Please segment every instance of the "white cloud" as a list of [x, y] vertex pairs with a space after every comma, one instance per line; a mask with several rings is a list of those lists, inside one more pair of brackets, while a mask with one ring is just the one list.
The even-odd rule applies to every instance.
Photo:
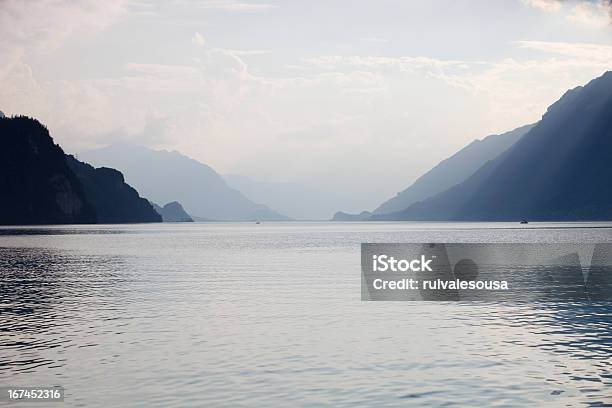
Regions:
[[192, 38], [192, 44], [193, 44], [199, 47], [204, 47], [205, 43], [205, 39], [203, 35], [199, 32], [195, 32]]
[[[371, 81], [370, 87], [386, 94], [397, 94], [396, 88], [403, 82], [414, 80], [413, 77], [428, 78], [468, 92], [476, 98], [482, 110], [478, 114], [482, 123], [495, 123], [493, 130], [499, 131], [537, 120], [540, 114], [567, 89], [580, 85], [612, 68], [612, 46], [596, 44], [534, 41], [516, 41], [516, 46], [539, 52], [526, 59], [510, 58], [494, 61], [447, 60], [424, 57], [323, 56], [307, 58], [302, 61], [307, 66], [344, 76], [345, 80], [337, 83], [346, 82], [347, 72], [377, 74], [377, 81]], [[358, 85], [362, 90], [369, 89], [364, 84]]]
[[270, 9], [275, 7], [273, 4], [257, 2], [249, 2], [230, 0], [209, 0], [200, 4], [200, 7], [210, 9], [215, 9], [228, 11], [245, 12], [260, 11]]
[[35, 58], [53, 60], [53, 53], [73, 37], [87, 38], [107, 28], [120, 19], [126, 11], [126, 0], [112, 0], [101, 2], [94, 0], [82, 0], [73, 2], [57, 0], [43, 0], [35, 2], [8, 0], [0, 3], [0, 88], [0, 107], [12, 114], [27, 114], [35, 116], [48, 125], [72, 127], [74, 123], [71, 118], [74, 114], [85, 123], [103, 113], [108, 102], [105, 93], [94, 84], [80, 81], [67, 79], [54, 81], [44, 80], [29, 62]]
[[545, 12], [554, 12], [560, 10], [562, 5], [560, 0], [522, 0], [525, 5], [532, 7]]
[[585, 25], [595, 27], [605, 27], [610, 24], [610, 20], [612, 3], [608, 0], [539, 0], [522, 0], [524, 4], [530, 7], [549, 13], [563, 12], [567, 20], [575, 24]]
[[[516, 44], [521, 48], [530, 49], [577, 59], [582, 61], [586, 64], [592, 65], [601, 63], [609, 65], [612, 69], [612, 46], [603, 44], [581, 43], [556, 42], [536, 41], [517, 41]], [[574, 64], [581, 62], [575, 60], [571, 62]]]
[[[74, 3], [75, 10], [61, 2], [46, 0], [48, 9], [33, 7], [30, 14], [11, 1], [8, 8], [0, 8], [0, 44], [7, 52], [0, 55], [5, 60], [0, 67], [0, 110], [33, 115], [47, 123], [58, 141], [70, 151], [90, 148], [107, 140], [127, 138], [156, 147], [178, 149], [223, 171], [231, 170], [256, 176], [288, 180], [319, 175], [320, 182], [356, 183], [355, 192], [374, 178], [386, 180], [383, 187], [404, 186], [411, 178], [474, 138], [533, 121], [568, 88], [581, 84], [612, 66], [612, 45], [523, 41], [514, 43], [517, 49], [504, 50], [505, 59], [465, 60], [459, 45], [451, 54], [432, 46], [431, 55], [409, 54], [410, 47], [376, 47], [378, 55], [362, 54], [372, 47], [358, 48], [361, 41], [352, 41], [350, 47], [337, 47], [338, 39], [321, 44], [320, 37], [288, 51], [273, 38], [246, 38], [249, 27], [261, 33], [261, 15], [214, 14], [220, 20], [206, 20], [208, 11], [198, 15], [186, 6], [233, 11], [252, 11], [270, 8], [268, 4], [225, 1], [189, 4], [180, 0], [181, 13], [155, 9], [155, 25], [170, 14], [172, 24], [161, 26], [151, 46], [134, 41], [151, 37], [142, 29], [151, 23], [150, 16], [132, 15], [98, 44], [108, 47], [99, 50], [107, 67], [92, 69], [87, 53], [80, 48], [60, 50], [73, 60], [59, 62], [50, 51], [59, 49], [66, 40], [85, 34], [95, 35], [123, 17], [124, 3], [91, 2]], [[250, 49], [215, 48], [215, 41], [226, 47], [254, 47]], [[109, 39], [126, 38], [116, 49]], [[368, 33], [355, 33], [354, 39], [366, 38]], [[458, 55], [447, 59], [434, 55]], [[496, 42], [495, 48], [509, 44]]]
[[598, 27], [607, 27], [610, 23], [610, 8], [603, 2], [595, 3], [588, 2], [575, 5], [568, 16], [568, 20], [575, 23]]
[[467, 62], [459, 60], [448, 60], [438, 59], [420, 56], [415, 57], [403, 56], [399, 57], [361, 56], [320, 56], [316, 57], [304, 58], [301, 60], [308, 65], [323, 69], [340, 70], [352, 67], [359, 67], [367, 69], [375, 69], [380, 70], [388, 69], [409, 72], [413, 72], [419, 70], [439, 71], [443, 68], [462, 68], [466, 67]]
[[[243, 169], [255, 167], [265, 176], [272, 177], [281, 162], [287, 167], [282, 176], [288, 180], [312, 173], [312, 158], [318, 157], [320, 172], [331, 171], [330, 165], [343, 159], [328, 151], [341, 152], [358, 145], [369, 146], [364, 158], [381, 154], [380, 149], [391, 147], [393, 156], [407, 150], [433, 150], [441, 158], [462, 144], [465, 138], [508, 129], [534, 120], [568, 88], [584, 83], [610, 66], [612, 46], [592, 44], [519, 41], [516, 46], [543, 53], [528, 59], [509, 58], [497, 61], [446, 60], [421, 56], [321, 56], [302, 59], [299, 73], [275, 78], [252, 74], [246, 59], [257, 53], [215, 48], [202, 48], [192, 63], [180, 65], [131, 62], [124, 66], [124, 74], [116, 78], [44, 82], [37, 81], [26, 65], [10, 82], [20, 85], [5, 98], [25, 113], [33, 113], [59, 132], [61, 142], [74, 151], [100, 143], [100, 134], [134, 138], [162, 147], [181, 150], [222, 169]], [[152, 118], [163, 118], [163, 137], [144, 139], [143, 130]], [[430, 164], [431, 156], [412, 163], [415, 172]], [[283, 157], [291, 157], [296, 150], [309, 153], [288, 163]], [[458, 129], [451, 134], [445, 133], [448, 126]], [[378, 145], [379, 135], [384, 135], [385, 143]]]
[[34, 2], [11, 0], [0, 3], [0, 80], [9, 75], [13, 69], [21, 70], [20, 65], [24, 64], [24, 58], [29, 55], [50, 54], [63, 44], [65, 40], [75, 35], [82, 36], [91, 35], [106, 28], [118, 20], [126, 11], [126, 0], [110, 0], [102, 2], [94, 0], [83, 0], [76, 2], [67, 2], [59, 0], [43, 0]]

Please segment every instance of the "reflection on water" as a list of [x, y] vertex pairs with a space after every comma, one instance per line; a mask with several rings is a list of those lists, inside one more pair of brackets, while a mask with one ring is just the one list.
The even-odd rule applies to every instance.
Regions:
[[67, 254], [52, 249], [36, 248], [0, 248], [0, 313], [0, 346], [4, 351], [4, 357], [0, 364], [0, 369], [27, 373], [35, 372], [37, 368], [47, 365], [61, 364], [61, 359], [57, 361], [44, 358], [41, 350], [59, 348], [70, 345], [71, 338], [70, 327], [77, 323], [71, 318], [86, 311], [88, 307], [101, 307], [105, 298], [113, 303], [109, 306], [116, 309], [116, 303], [112, 299], [126, 277], [122, 272], [124, 263], [118, 258]]
[[612, 304], [608, 302], [547, 302], [528, 304], [417, 302], [360, 302], [360, 242], [611, 242], [610, 229], [556, 228], [521, 230], [457, 228], [443, 224], [432, 226], [401, 224], [212, 224], [50, 228], [4, 230], [0, 237], [0, 385], [60, 385], [66, 388], [65, 406], [310, 406], [314, 405], [439, 406], [443, 404], [517, 406], [612, 406]]
[[[610, 391], [612, 384], [612, 362], [611, 358], [612, 346], [612, 306], [611, 302], [599, 303], [595, 302], [567, 303], [544, 303], [515, 310], [510, 317], [507, 310], [502, 308], [492, 311], [488, 319], [500, 320], [505, 324], [520, 328], [528, 333], [537, 335], [514, 339], [507, 339], [508, 343], [525, 347], [531, 347], [568, 358], [569, 363], [559, 361], [555, 366], [560, 375], [543, 372], [539, 373], [548, 383], [556, 385], [558, 394], [566, 391], [567, 382], [578, 382], [577, 388], [583, 395], [581, 401], [590, 406], [605, 406], [612, 403]], [[582, 360], [589, 362], [583, 366], [571, 360]]]

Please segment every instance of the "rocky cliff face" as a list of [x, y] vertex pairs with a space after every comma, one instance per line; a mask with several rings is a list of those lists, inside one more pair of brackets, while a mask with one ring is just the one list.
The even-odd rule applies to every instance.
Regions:
[[86, 163], [81, 162], [72, 156], [68, 156], [67, 161], [70, 168], [78, 178], [84, 189], [85, 194], [94, 208], [99, 223], [129, 223], [152, 222], [161, 222], [162, 218], [145, 198], [141, 198], [136, 190], [126, 183], [121, 172], [110, 168], [96, 168]]
[[10, 118], [2, 116], [0, 120], [0, 189], [2, 196], [0, 203], [0, 225], [11, 225], [95, 223], [97, 219], [93, 208], [87, 199], [81, 185], [76, 177], [68, 167], [64, 153], [60, 147], [54, 143], [47, 129], [39, 122], [33, 119], [21, 116]]
[[0, 224], [6, 225], [104, 223], [161, 222], [161, 218], [146, 199], [140, 197], [137, 191], [125, 183], [123, 176], [119, 171], [108, 168], [97, 169], [70, 156], [66, 156], [60, 147], [54, 143], [47, 129], [37, 120], [25, 117], [0, 117], [0, 190], [2, 194], [0, 202]]
[[168, 203], [162, 207], [154, 203], [151, 203], [158, 214], [162, 215], [163, 222], [193, 222], [192, 217], [187, 213], [179, 202], [175, 201]]

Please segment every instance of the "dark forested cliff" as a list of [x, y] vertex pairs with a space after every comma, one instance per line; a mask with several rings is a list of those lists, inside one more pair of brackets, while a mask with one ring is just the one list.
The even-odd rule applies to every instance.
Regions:
[[0, 120], [0, 225], [64, 224], [95, 223], [160, 222], [161, 218], [146, 199], [140, 197], [137, 191], [125, 183], [121, 173], [113, 169], [106, 168], [96, 169], [85, 163], [80, 162], [71, 156], [66, 156], [60, 146], [54, 143], [46, 127], [36, 120], [31, 118], [20, 116], [10, 118], [2, 116]]
[[99, 223], [127, 223], [150, 222], [161, 222], [162, 218], [145, 198], [141, 198], [136, 190], [126, 183], [122, 173], [114, 169], [104, 167], [96, 168], [86, 163], [81, 162], [72, 156], [67, 156], [68, 165], [81, 182], [86, 196], [93, 206]]
[[95, 223], [97, 219], [94, 210], [86, 198], [82, 186], [67, 164], [64, 153], [60, 147], [54, 143], [47, 129], [38, 121], [25, 117], [1, 117], [0, 122], [0, 225], [35, 224]]

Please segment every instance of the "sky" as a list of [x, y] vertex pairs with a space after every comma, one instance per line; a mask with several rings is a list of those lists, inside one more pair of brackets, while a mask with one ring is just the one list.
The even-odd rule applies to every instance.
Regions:
[[588, 82], [612, 67], [612, 28], [608, 3], [597, 1], [522, 0], [510, 1], [386, 1], [291, 1], [211, 0], [207, 1], [47, 0], [0, 0], [0, 110], [8, 114], [23, 114], [39, 118], [66, 152], [73, 153], [123, 141], [177, 151], [210, 165], [220, 174], [241, 174], [260, 181], [297, 182], [343, 193], [346, 201], [339, 210], [351, 211], [370, 210], [405, 187], [427, 170], [474, 139], [537, 121], [549, 106], [568, 89]]

